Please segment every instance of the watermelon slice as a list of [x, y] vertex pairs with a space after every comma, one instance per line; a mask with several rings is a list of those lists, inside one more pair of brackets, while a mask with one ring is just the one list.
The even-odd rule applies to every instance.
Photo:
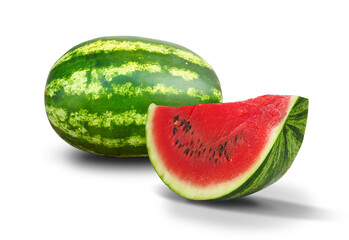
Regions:
[[146, 133], [148, 152], [151, 162], [158, 175], [168, 187], [183, 197], [194, 200], [229, 199], [245, 196], [265, 188], [279, 179], [290, 167], [302, 143], [306, 125], [308, 109], [308, 99], [296, 96], [265, 95], [257, 98], [239, 102], [214, 104], [203, 104], [179, 107], [166, 107], [153, 104], [149, 105], [146, 127]]

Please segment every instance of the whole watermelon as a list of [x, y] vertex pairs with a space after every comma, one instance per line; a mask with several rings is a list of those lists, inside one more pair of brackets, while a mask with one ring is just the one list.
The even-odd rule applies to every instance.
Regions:
[[157, 40], [138, 37], [119, 36], [98, 38], [77, 45], [64, 54], [53, 66], [48, 77], [45, 90], [45, 103], [47, 116], [53, 128], [61, 138], [76, 148], [99, 155], [115, 157], [136, 157], [147, 156], [145, 132], [146, 117], [148, 106], [152, 103], [169, 106], [179, 106], [206, 103], [217, 103], [222, 102], [220, 83], [215, 73], [208, 63], [196, 54], [188, 49], [172, 43]]

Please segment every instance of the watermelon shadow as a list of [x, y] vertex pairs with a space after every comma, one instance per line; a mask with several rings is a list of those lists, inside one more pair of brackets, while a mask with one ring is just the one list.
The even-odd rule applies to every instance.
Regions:
[[106, 157], [93, 154], [76, 149], [73, 149], [67, 153], [69, 160], [73, 163], [77, 165], [82, 167], [101, 168], [114, 168], [133, 171], [136, 170], [145, 170], [147, 169], [153, 171], [152, 166], [148, 157], [134, 158], [120, 158]]
[[[163, 187], [158, 190], [158, 194], [169, 201], [169, 211], [176, 216], [182, 218], [193, 218], [197, 221], [205, 221], [211, 224], [215, 222], [220, 225], [237, 225], [248, 228], [252, 225], [255, 227], [264, 227], [268, 225], [274, 226], [279, 223], [281, 219], [288, 220], [302, 220], [323, 221], [332, 220], [335, 215], [332, 211], [297, 202], [293, 202], [292, 199], [302, 200], [301, 196], [298, 198], [293, 190], [287, 195], [284, 194], [289, 190], [280, 191], [282, 195], [283, 199], [281, 199], [279, 193], [269, 191], [267, 195], [262, 191], [246, 197], [222, 201], [195, 201], [186, 199]], [[280, 190], [280, 187], [275, 190]]]

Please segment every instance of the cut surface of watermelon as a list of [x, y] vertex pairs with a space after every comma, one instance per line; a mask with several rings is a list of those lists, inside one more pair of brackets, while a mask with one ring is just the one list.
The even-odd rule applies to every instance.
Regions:
[[147, 146], [150, 159], [156, 171], [162, 180], [174, 191], [187, 198], [199, 200], [212, 199], [228, 199], [244, 196], [257, 191], [269, 185], [279, 179], [291, 165], [301, 145], [304, 134], [307, 116], [308, 100], [297, 96], [266, 95], [253, 99], [234, 103], [206, 104], [178, 107], [166, 107], [153, 104], [149, 107], [146, 128]]

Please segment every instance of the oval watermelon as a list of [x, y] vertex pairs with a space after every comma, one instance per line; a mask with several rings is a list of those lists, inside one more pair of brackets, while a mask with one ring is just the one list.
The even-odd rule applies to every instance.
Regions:
[[77, 45], [62, 56], [54, 65], [49, 74], [45, 90], [45, 105], [48, 118], [53, 128], [59, 136], [74, 147], [96, 154], [115, 157], [130, 157], [147, 156], [145, 133], [146, 114], [149, 104], [153, 103], [170, 106], [179, 106], [203, 103], [213, 103], [222, 102], [222, 98], [220, 84], [215, 73], [205, 60], [186, 48], [169, 42], [137, 37], [104, 37], [91, 40]]
[[149, 157], [157, 173], [169, 188], [184, 197], [195, 200], [228, 199], [240, 197], [256, 192], [268, 186], [279, 179], [290, 167], [302, 143], [306, 125], [308, 106], [308, 99], [296, 96], [283, 96], [267, 95], [245, 101], [232, 103], [210, 104], [176, 107], [169, 107], [150, 105], [146, 127], [147, 142]]

